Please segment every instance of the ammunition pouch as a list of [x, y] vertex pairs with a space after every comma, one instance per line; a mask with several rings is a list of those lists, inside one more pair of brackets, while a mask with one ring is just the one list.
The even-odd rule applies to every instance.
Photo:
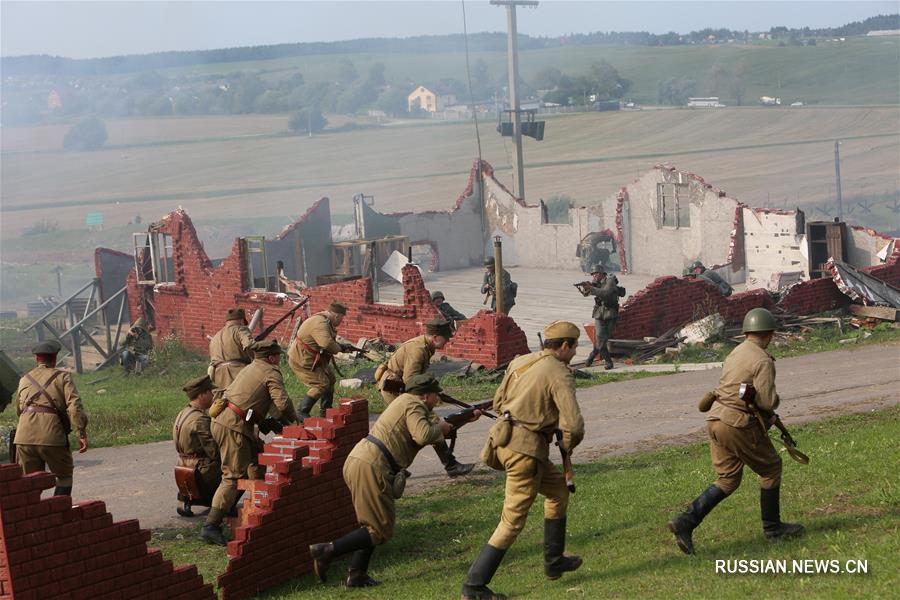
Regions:
[[224, 396], [219, 396], [212, 404], [208, 410], [208, 413], [211, 418], [215, 418], [224, 410], [228, 403]]
[[716, 396], [714, 392], [708, 392], [700, 399], [698, 406], [698, 410], [702, 413], [708, 412], [711, 408], [713, 404], [716, 400]]
[[497, 454], [497, 449], [491, 437], [488, 437], [482, 450], [480, 456], [480, 460], [487, 466], [495, 470], [504, 471], [505, 469]]
[[480, 458], [483, 463], [492, 469], [501, 471], [505, 470], [504, 466], [497, 455], [497, 448], [504, 447], [508, 444], [512, 436], [513, 424], [509, 412], [505, 412], [494, 424], [489, 431], [488, 437], [481, 453]]
[[393, 499], [398, 499], [402, 497], [404, 493], [407, 479], [412, 474], [408, 470], [402, 469], [401, 470], [393, 474], [392, 487], [391, 486]]
[[409, 471], [400, 467], [391, 453], [382, 441], [372, 435], [367, 435], [366, 440], [375, 445], [379, 449], [391, 468], [391, 489], [393, 498], [397, 499], [401, 498], [405, 490], [407, 478], [412, 475]]

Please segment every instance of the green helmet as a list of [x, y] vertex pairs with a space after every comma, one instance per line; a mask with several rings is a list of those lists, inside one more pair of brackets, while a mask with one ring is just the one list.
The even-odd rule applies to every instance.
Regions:
[[495, 264], [495, 259], [493, 256], [489, 256], [484, 259], [484, 266], [494, 266]]
[[777, 329], [777, 323], [774, 317], [770, 311], [764, 308], [754, 308], [747, 313], [743, 321], [742, 329], [742, 333], [761, 332], [773, 331]]

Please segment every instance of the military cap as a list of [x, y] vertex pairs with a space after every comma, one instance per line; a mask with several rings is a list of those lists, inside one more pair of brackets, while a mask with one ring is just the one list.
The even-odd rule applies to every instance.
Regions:
[[450, 323], [443, 319], [438, 318], [436, 319], [432, 319], [425, 323], [425, 330], [428, 335], [437, 335], [449, 338], [453, 336]]
[[261, 340], [263, 341], [254, 342], [250, 347], [256, 357], [260, 358], [283, 353], [283, 350], [276, 340]]
[[590, 272], [591, 274], [600, 273], [606, 273], [606, 269], [603, 265], [599, 263], [596, 263], [591, 266], [591, 270]]
[[187, 395], [191, 399], [206, 391], [212, 390], [214, 386], [208, 374], [203, 376], [194, 378], [186, 382], [182, 389]]
[[54, 355], [59, 353], [61, 349], [61, 344], [55, 340], [45, 340], [35, 345], [32, 349], [32, 354], [50, 354]]
[[241, 320], [246, 321], [246, 314], [244, 308], [229, 308], [226, 314], [226, 320]]
[[427, 393], [439, 393], [443, 391], [438, 381], [429, 372], [412, 376], [407, 382], [405, 387], [407, 393], [415, 394], [419, 395]]
[[495, 264], [495, 259], [493, 256], [489, 256], [484, 259], [484, 266], [494, 266]]
[[434, 291], [436, 292], [432, 292], [431, 297], [432, 301], [439, 300], [437, 299], [444, 300], [445, 298], [443, 292], [439, 291]]
[[577, 340], [580, 336], [580, 330], [576, 325], [570, 322], [562, 321], [554, 321], [545, 327], [543, 334], [545, 340], [573, 338]]
[[329, 305], [328, 310], [333, 313], [337, 314], [346, 315], [347, 313], [347, 306], [337, 301], [332, 301]]

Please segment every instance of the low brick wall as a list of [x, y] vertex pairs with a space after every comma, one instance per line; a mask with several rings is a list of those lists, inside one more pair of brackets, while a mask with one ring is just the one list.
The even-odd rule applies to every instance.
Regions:
[[17, 464], [0, 465], [0, 600], [90, 599], [123, 598], [156, 600], [187, 599], [214, 599], [213, 585], [205, 585], [194, 565], [176, 566], [163, 558], [159, 550], [146, 547], [151, 531], [141, 529], [137, 520], [115, 522], [102, 501], [89, 501], [73, 505], [70, 497], [61, 495], [40, 500], [42, 490], [55, 487], [55, 476], [45, 472], [24, 475]]

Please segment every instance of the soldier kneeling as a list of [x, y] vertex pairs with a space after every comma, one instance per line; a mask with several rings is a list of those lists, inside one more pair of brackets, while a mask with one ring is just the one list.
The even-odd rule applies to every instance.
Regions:
[[213, 398], [213, 385], [209, 375], [189, 380], [183, 388], [189, 399], [189, 405], [182, 410], [176, 418], [173, 428], [173, 437], [179, 457], [175, 469], [175, 476], [179, 491], [177, 499], [184, 504], [176, 509], [179, 515], [187, 517], [192, 516], [191, 505], [210, 506], [212, 498], [221, 480], [221, 464], [218, 447], [211, 433], [211, 420], [206, 412], [211, 405]]

